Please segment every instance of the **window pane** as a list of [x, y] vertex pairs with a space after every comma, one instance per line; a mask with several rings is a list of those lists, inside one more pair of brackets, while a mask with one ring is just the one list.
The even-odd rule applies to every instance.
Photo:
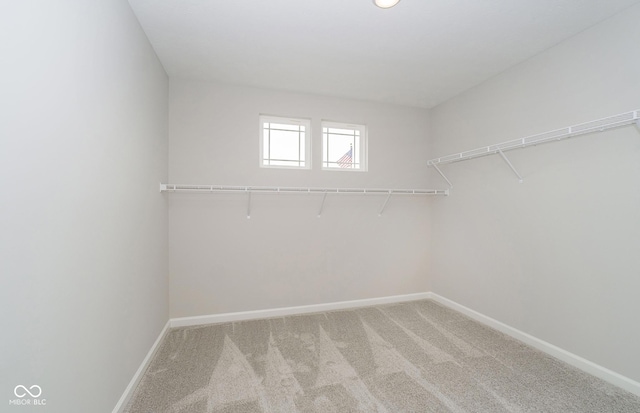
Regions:
[[352, 163], [354, 159], [356, 151], [358, 149], [356, 144], [357, 138], [340, 135], [329, 135], [327, 138], [328, 145], [327, 146], [327, 155], [325, 159], [329, 162], [336, 162], [340, 160], [344, 162]]
[[349, 135], [353, 136], [356, 130], [350, 129], [329, 128], [328, 128], [328, 133], [332, 134], [336, 134]]
[[295, 131], [270, 130], [270, 159], [289, 160], [299, 160], [300, 149], [299, 146], [299, 132]]
[[304, 130], [304, 126], [297, 125], [291, 124], [269, 123], [271, 124], [268, 124], [271, 129], [287, 130], [292, 131], [297, 131], [301, 129]]
[[298, 167], [302, 165], [301, 162], [297, 161], [291, 161], [275, 160], [271, 160], [268, 164], [272, 166], [293, 166]]

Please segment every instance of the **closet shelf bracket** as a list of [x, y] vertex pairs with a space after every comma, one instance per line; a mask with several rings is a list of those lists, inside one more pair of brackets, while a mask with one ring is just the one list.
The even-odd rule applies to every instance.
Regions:
[[433, 163], [431, 164], [430, 162], [432, 161], [429, 161], [430, 165], [434, 167], [435, 169], [445, 181], [446, 181], [450, 188], [453, 188], [453, 185], [440, 169], [441, 168], [438, 168], [437, 164]]
[[318, 212], [317, 217], [320, 218], [322, 214], [325, 202], [327, 195], [327, 191], [325, 191], [323, 196], [322, 199], [320, 207]]
[[391, 197], [393, 192], [391, 191], [389, 191], [386, 199], [379, 212], [378, 216], [382, 216], [383, 213]]
[[502, 158], [507, 164], [514, 173], [518, 178], [520, 183], [524, 182], [522, 177], [515, 168], [506, 156], [501, 149], [498, 149], [498, 152]]
[[251, 202], [252, 192], [249, 187], [248, 189], [247, 187], [246, 192], [248, 193], [247, 206], [247, 219], [250, 219], [251, 217]]

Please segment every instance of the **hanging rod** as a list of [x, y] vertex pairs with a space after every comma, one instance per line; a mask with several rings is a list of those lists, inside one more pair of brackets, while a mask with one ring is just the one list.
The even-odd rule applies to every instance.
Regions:
[[429, 189], [380, 189], [358, 188], [325, 188], [303, 187], [271, 187], [249, 186], [232, 186], [210, 185], [166, 184], [160, 184], [160, 192], [180, 192], [203, 193], [246, 193], [250, 192], [257, 193], [292, 193], [323, 194], [327, 193], [332, 194], [382, 194], [386, 195], [390, 194], [399, 195], [441, 195], [445, 196], [449, 195], [449, 190]]
[[462, 161], [479, 157], [496, 154], [510, 150], [528, 147], [592, 133], [633, 124], [640, 128], [640, 110], [636, 110], [571, 126], [521, 138], [462, 152], [435, 158], [427, 161], [427, 165], [435, 167], [442, 176], [442, 172], [437, 167], [437, 165]]

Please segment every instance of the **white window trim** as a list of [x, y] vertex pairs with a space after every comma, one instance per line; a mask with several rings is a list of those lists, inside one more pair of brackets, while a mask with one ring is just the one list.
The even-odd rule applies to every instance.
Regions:
[[[367, 135], [368, 131], [366, 125], [341, 122], [322, 120], [321, 123], [322, 145], [322, 156], [321, 169], [324, 171], [357, 172], [368, 172], [368, 137]], [[360, 149], [359, 154], [360, 164], [360, 168], [357, 169], [353, 168], [345, 168], [329, 167], [325, 166], [324, 151], [324, 127], [330, 128], [349, 129], [360, 130]]]
[[[278, 116], [259, 114], [259, 165], [261, 168], [276, 169], [285, 169], [306, 170], [312, 168], [312, 142], [311, 138], [312, 134], [311, 127], [311, 119]], [[264, 163], [264, 123], [272, 123], [276, 123], [301, 125], [305, 126], [305, 166], [266, 165]]]

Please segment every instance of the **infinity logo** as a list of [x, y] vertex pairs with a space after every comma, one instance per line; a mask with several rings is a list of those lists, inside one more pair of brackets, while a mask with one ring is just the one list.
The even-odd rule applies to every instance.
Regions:
[[[14, 393], [17, 397], [22, 398], [29, 394], [32, 398], [36, 398], [40, 396], [42, 392], [41, 388], [37, 385], [32, 385], [28, 390], [25, 386], [21, 385], [19, 385], [14, 388]], [[29, 390], [34, 390], [34, 388], [36, 389], [33, 393]], [[20, 392], [19, 389], [23, 389]]]

